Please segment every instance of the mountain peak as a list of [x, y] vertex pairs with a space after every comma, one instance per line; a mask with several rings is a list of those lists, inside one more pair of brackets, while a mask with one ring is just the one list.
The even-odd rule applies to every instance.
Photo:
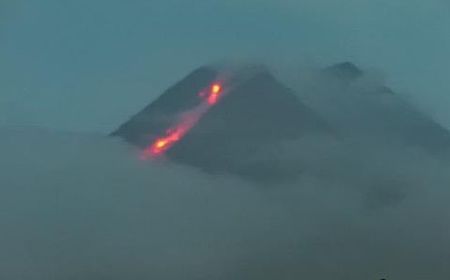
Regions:
[[350, 82], [362, 76], [363, 75], [363, 71], [354, 64], [350, 62], [341, 62], [343, 63], [338, 63], [328, 67], [324, 69], [324, 73], [329, 76], [334, 77], [347, 82]]

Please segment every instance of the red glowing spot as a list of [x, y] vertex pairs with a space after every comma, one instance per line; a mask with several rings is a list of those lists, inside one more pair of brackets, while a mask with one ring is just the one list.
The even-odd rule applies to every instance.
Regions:
[[222, 88], [220, 84], [213, 84], [211, 88], [211, 93], [214, 94], [218, 94], [220, 93]]
[[196, 124], [198, 120], [202, 115], [197, 112], [193, 111], [188, 114], [183, 115], [178, 123], [174, 127], [167, 130], [164, 136], [160, 137], [153, 141], [151, 145], [145, 149], [142, 155], [142, 158], [145, 159], [151, 156], [158, 156], [163, 154], [169, 149], [177, 142]]
[[217, 83], [215, 83], [211, 86], [209, 94], [207, 98], [207, 102], [209, 105], [213, 105], [216, 104], [222, 92], [222, 88], [221, 84]]
[[167, 146], [168, 142], [169, 143], [168, 139], [161, 139], [159, 140], [155, 143], [154, 148], [158, 149], [162, 149]]
[[181, 122], [179, 126], [172, 130], [167, 131], [167, 132], [166, 136], [156, 139], [151, 146], [147, 148], [146, 153], [146, 154], [155, 155], [159, 155], [165, 152], [184, 136], [189, 130], [191, 128], [189, 124]]

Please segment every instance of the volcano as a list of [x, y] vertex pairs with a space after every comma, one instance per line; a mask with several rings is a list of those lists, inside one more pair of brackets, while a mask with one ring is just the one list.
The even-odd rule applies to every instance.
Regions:
[[[262, 179], [288, 177], [286, 173], [297, 173], [283, 167], [279, 162], [271, 160], [253, 161], [256, 155], [263, 153], [266, 149], [287, 141], [294, 140], [311, 133], [332, 133], [330, 126], [311, 109], [300, 101], [292, 90], [281, 84], [265, 67], [253, 66], [233, 71], [223, 71], [210, 67], [202, 67], [197, 69], [163, 93], [160, 97], [118, 128], [112, 135], [121, 137], [128, 142], [155, 156], [167, 158], [177, 162], [197, 167], [209, 172], [227, 172], [237, 174], [254, 179]], [[163, 149], [163, 155], [158, 154]]]
[[167, 90], [155, 100], [112, 133], [142, 150], [143, 158], [169, 159], [176, 162], [199, 168], [210, 173], [231, 173], [254, 180], [275, 181], [292, 178], [301, 173], [301, 167], [295, 161], [287, 163], [272, 154], [278, 147], [306, 136], [323, 135], [332, 139], [367, 139], [367, 143], [383, 143], [400, 147], [414, 147], [436, 155], [447, 154], [450, 149], [450, 133], [432, 118], [421, 112], [382, 83], [362, 84], [367, 74], [352, 63], [347, 62], [330, 66], [320, 71], [312, 86], [301, 90], [304, 95], [298, 94], [278, 81], [267, 68], [260, 66], [249, 66], [229, 71], [207, 66], [198, 68]]

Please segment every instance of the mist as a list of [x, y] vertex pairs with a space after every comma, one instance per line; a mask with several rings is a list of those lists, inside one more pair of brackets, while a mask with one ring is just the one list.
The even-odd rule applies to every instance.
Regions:
[[[1, 169], [0, 188], [2, 232], [0, 236], [0, 276], [4, 279], [297, 279], [446, 279], [450, 274], [448, 263], [450, 256], [450, 211], [449, 204], [450, 162], [445, 154], [434, 154], [420, 147], [399, 142], [379, 141], [384, 136], [382, 130], [368, 135], [379, 123], [369, 121], [362, 132], [340, 137], [312, 133], [294, 141], [287, 141], [271, 147], [249, 160], [256, 162], [268, 159], [277, 161], [279, 169], [298, 170], [295, 179], [277, 182], [260, 182], [225, 173], [208, 174], [199, 169], [176, 164], [164, 159], [142, 160], [139, 151], [115, 138], [109, 138], [100, 134], [71, 133], [27, 127], [2, 128], [0, 132]], [[362, 119], [339, 119], [339, 115], [326, 115], [328, 91], [320, 89], [318, 97], [309, 99], [300, 91], [299, 95], [336, 124], [345, 123], [359, 132]], [[378, 98], [358, 99], [338, 89], [331, 94], [337, 94], [362, 111], [368, 111]], [[297, 89], [323, 85], [324, 79], [297, 82]], [[355, 85], [360, 89], [379, 88], [370, 78]], [[379, 122], [387, 121], [380, 115]]]
[[[311, 279], [318, 280], [339, 279], [437, 280], [450, 278], [450, 152], [447, 145], [425, 145], [417, 139], [436, 139], [434, 135], [422, 133], [396, 135], [410, 131], [384, 128], [392, 120], [406, 121], [417, 113], [443, 127], [450, 128], [448, 75], [450, 62], [449, 3], [442, 0], [419, 1], [245, 0], [214, 1], [144, 0], [120, 1], [2, 0], [0, 4], [0, 212], [0, 278], [6, 280], [109, 279], [225, 279]], [[295, 91], [300, 99], [340, 132], [334, 136], [313, 133], [268, 148], [247, 161], [255, 163], [271, 161], [280, 169], [296, 173], [285, 180], [261, 182], [223, 172], [211, 173], [164, 159], [142, 160], [140, 151], [116, 138], [106, 136], [132, 115], [157, 98], [166, 88], [197, 67], [210, 63], [234, 65], [245, 61], [269, 64], [279, 80]], [[348, 87], [325, 79], [318, 74], [324, 67], [340, 61], [352, 61], [367, 73]], [[387, 87], [395, 94], [382, 96], [370, 94], [381, 87]]]

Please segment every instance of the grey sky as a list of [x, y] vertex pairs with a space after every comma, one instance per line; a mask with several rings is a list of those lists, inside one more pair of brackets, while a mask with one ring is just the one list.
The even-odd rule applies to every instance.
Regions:
[[391, 0], [367, 1], [345, 0], [338, 1], [324, 0], [229, 0], [225, 1], [211, 0], [132, 0], [128, 1], [110, 0], [86, 0], [72, 1], [50, 0], [3, 0], [0, 4], [0, 114], [0, 125], [36, 125], [66, 130], [107, 132], [143, 106], [173, 82], [201, 64], [224, 59], [260, 58], [290, 64], [306, 60], [322, 65], [349, 59], [364, 67], [384, 70], [391, 86], [414, 99], [426, 110], [432, 113], [446, 125], [450, 127], [450, 86], [448, 79], [450, 60], [450, 9], [447, 1]]

